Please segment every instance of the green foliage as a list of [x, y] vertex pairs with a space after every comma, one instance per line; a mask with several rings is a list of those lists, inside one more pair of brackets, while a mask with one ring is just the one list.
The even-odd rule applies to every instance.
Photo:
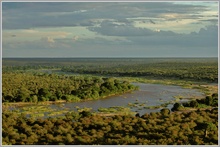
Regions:
[[[202, 106], [218, 107], [218, 94], [216, 93], [203, 99], [181, 104], [176, 102], [171, 110], [175, 112], [170, 113], [169, 109], [163, 109], [159, 112], [154, 112], [137, 117], [128, 113], [129, 115], [124, 114], [118, 112], [123, 111], [127, 112], [129, 111], [119, 107], [105, 109], [100, 107], [99, 111], [104, 112], [115, 112], [118, 114], [105, 115], [97, 113], [95, 115], [86, 109], [78, 110], [78, 112], [54, 112], [50, 109], [47, 115], [52, 117], [40, 119], [39, 117], [44, 117], [45, 107], [38, 109], [36, 107], [26, 108], [22, 113], [16, 111], [3, 112], [2, 117], [2, 145], [59, 145], [63, 144], [78, 145], [92, 145], [103, 144], [112, 145], [116, 144], [131, 145], [136, 145], [140, 144], [147, 145], [189, 145], [193, 144], [206, 145], [218, 145], [218, 120], [218, 108], [200, 109], [196, 111], [176, 112], [175, 111], [181, 110], [185, 107], [192, 107], [197, 108]], [[217, 59], [211, 58], [207, 59], [108, 59], [57, 59], [53, 60], [43, 59], [39, 61], [38, 59], [3, 59], [2, 84], [2, 102], [32, 102], [37, 103], [41, 101], [54, 101], [59, 100], [72, 101], [91, 100], [122, 93], [133, 90], [137, 88], [125, 81], [120, 81], [115, 78], [106, 78], [86, 76], [74, 76], [64, 75], [63, 73], [53, 74], [61, 69], [64, 72], [84, 74], [89, 74], [117, 76], [142, 77], [152, 79], [158, 79], [162, 81], [165, 79], [175, 79], [216, 82], [218, 81], [218, 64]], [[28, 118], [26, 116], [31, 110], [36, 112]], [[51, 116], [65, 114], [61, 117], [53, 117]], [[138, 79], [143, 81], [143, 78]]]
[[179, 103], [176, 103], [172, 106], [174, 107], [170, 110], [175, 111], [177, 111], [182, 110], [180, 109], [184, 107]]
[[218, 98], [218, 93], [213, 93], [212, 96], [213, 99]]
[[192, 100], [191, 102], [190, 100], [190, 107], [194, 107], [192, 108], [197, 107], [198, 107], [198, 102], [196, 100]]
[[189, 102], [184, 102], [182, 105], [185, 107], [200, 108], [215, 107], [219, 106], [218, 105], [218, 95], [216, 94], [212, 94], [212, 96], [207, 96], [204, 98], [200, 99], [192, 100]]
[[118, 76], [125, 77], [123, 76], [134, 77], [141, 77], [165, 79], [181, 79], [188, 80], [201, 81], [218, 82], [218, 58], [191, 58], [181, 59], [182, 58], [171, 59], [157, 58], [153, 59], [145, 58], [119, 59], [110, 59], [112, 58], [104, 59], [69, 59], [41, 59], [41, 62], [37, 59], [7, 59], [3, 58], [3, 72], [8, 71], [16, 71], [14, 70], [36, 72], [40, 70], [44, 73], [50, 73], [50, 77], [57, 77], [53, 73], [60, 69], [65, 72], [77, 73], [82, 74], [92, 74], [105, 75]]
[[83, 111], [78, 114], [81, 115], [83, 117], [87, 117], [91, 115], [91, 112], [87, 111]]
[[[122, 76], [139, 77], [158, 78], [162, 79], [167, 78], [185, 79], [189, 80], [189, 79], [197, 81], [204, 81], [217, 82], [218, 76], [218, 64], [217, 60], [213, 59], [205, 59], [207, 60], [199, 59], [158, 59], [152, 60], [154, 59], [129, 59], [130, 62], [126, 62], [127, 59], [120, 59], [116, 60], [110, 59], [103, 59], [106, 62], [102, 62], [102, 59], [94, 59], [95, 60], [91, 60], [91, 63], [84, 64], [84, 68], [81, 68], [77, 65], [72, 65], [69, 67], [63, 67], [61, 71], [70, 72], [84, 74], [90, 74], [113, 75]], [[93, 66], [89, 65], [93, 63]]]
[[165, 116], [168, 116], [170, 114], [170, 110], [168, 108], [164, 108], [160, 110], [161, 114]]
[[37, 95], [33, 95], [31, 98], [31, 99], [33, 103], [37, 103], [38, 101], [38, 96]]
[[94, 115], [88, 110], [85, 109], [79, 112], [69, 112], [63, 117], [39, 119], [27, 118], [23, 115], [12, 112], [4, 112], [2, 116], [3, 121], [2, 124], [2, 141], [3, 145], [22, 145], [20, 144], [29, 145], [59, 145], [57, 144], [73, 145], [136, 145], [140, 144], [145, 145], [191, 145], [195, 144], [204, 145], [218, 145], [218, 122], [216, 121], [218, 118], [218, 111], [214, 109], [184, 112], [180, 113], [176, 112], [170, 113], [169, 109], [162, 109], [161, 112], [153, 112], [149, 114], [145, 114], [141, 117], [137, 117], [133, 115], [114, 115], [104, 116], [98, 113]]
[[44, 75], [39, 74], [27, 73], [20, 73], [8, 72], [2, 74], [3, 80], [2, 84], [3, 88], [3, 94], [2, 96], [3, 102], [33, 102], [35, 103], [43, 101], [53, 101], [62, 100], [75, 102], [77, 101], [86, 100], [97, 99], [111, 95], [123, 93], [128, 91], [135, 90], [136, 87], [124, 81], [119, 81], [114, 78], [104, 78], [77, 76], [68, 76], [62, 75], [64, 76], [58, 75], [60, 76], [44, 74]]

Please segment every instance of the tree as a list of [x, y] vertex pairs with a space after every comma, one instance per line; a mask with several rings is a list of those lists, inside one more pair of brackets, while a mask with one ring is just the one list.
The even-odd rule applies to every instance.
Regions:
[[213, 101], [213, 98], [210, 96], [206, 96], [205, 101], [206, 105], [207, 105], [211, 106]]
[[51, 98], [51, 94], [47, 89], [43, 88], [40, 88], [38, 92], [39, 98], [38, 100], [43, 101], [49, 100], [50, 96]]
[[137, 114], [134, 116], [139, 117], [140, 117], [140, 114], [139, 113], [135, 113]]
[[170, 110], [168, 108], [164, 108], [160, 110], [160, 113], [164, 116], [168, 116], [170, 114]]
[[192, 100], [191, 102], [190, 100], [190, 107], [194, 107], [192, 108], [198, 107], [198, 102], [196, 100]]
[[218, 93], [213, 93], [212, 96], [212, 98], [218, 98]]
[[38, 95], [41, 96], [46, 96], [48, 94], [48, 90], [44, 88], [40, 88], [38, 91]]
[[86, 117], [91, 115], [91, 112], [87, 111], [83, 111], [78, 114], [82, 115], [82, 117]]
[[172, 111], [176, 111], [181, 110], [179, 109], [183, 106], [179, 103], [175, 103], [173, 106], [174, 107], [170, 110]]
[[37, 103], [38, 102], [38, 98], [37, 95], [33, 95], [32, 97], [32, 101], [33, 103]]
[[210, 130], [211, 131], [216, 131], [217, 130], [217, 126], [216, 128], [215, 124], [208, 122], [204, 122], [202, 123], [197, 123], [197, 126], [194, 128], [197, 130], [203, 130], [204, 132], [204, 137], [207, 137]]
[[30, 95], [30, 91], [24, 87], [22, 87], [19, 91], [18, 93], [17, 100], [18, 101], [26, 102], [27, 100], [28, 97], [29, 99]]

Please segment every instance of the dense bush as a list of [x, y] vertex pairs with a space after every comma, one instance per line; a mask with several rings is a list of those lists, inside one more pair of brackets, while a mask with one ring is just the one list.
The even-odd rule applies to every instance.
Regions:
[[192, 100], [188, 102], [185, 102], [181, 104], [179, 103], [175, 103], [172, 109], [170, 110], [174, 111], [183, 110], [185, 108], [189, 107], [193, 108], [208, 107], [218, 107], [218, 93], [214, 93], [214, 94], [211, 95], [213, 96], [207, 96], [204, 98], [200, 99]]
[[69, 59], [50, 59], [44, 58], [46, 59], [3, 59], [3, 71], [19, 70], [42, 69], [62, 69], [62, 71], [83, 74], [96, 74], [116, 76], [126, 76], [139, 77], [158, 78], [162, 79], [167, 78], [171, 78], [180, 79], [201, 81], [218, 82], [218, 58], [183, 58], [185, 59], [177, 58], [142, 58], [105, 58], [90, 58], [80, 59], [75, 58]]
[[130, 115], [123, 115], [103, 116], [96, 114], [92, 114], [87, 111], [67, 113], [65, 117], [39, 119], [27, 118], [14, 112], [7, 112], [3, 113], [2, 136], [3, 145], [18, 144], [33, 145], [47, 145], [45, 144], [58, 145], [62, 144], [71, 145], [94, 145], [92, 144], [113, 145], [121, 144], [128, 145], [137, 145], [141, 144], [148, 145], [209, 145], [218, 144], [218, 110], [214, 109], [208, 110], [200, 110], [180, 113], [176, 112], [170, 113], [168, 109], [164, 109], [159, 112], [154, 112], [138, 117]]
[[[192, 80], [198, 81], [202, 81], [217, 82], [218, 80], [218, 61], [214, 59], [206, 59], [205, 61], [202, 59], [147, 59], [123, 59], [119, 60], [118, 58], [116, 65], [116, 61], [111, 62], [107, 60], [104, 63], [96, 61], [93, 61], [93, 66], [85, 65], [81, 67], [74, 65], [67, 67], [66, 66], [62, 68], [62, 71], [69, 72], [84, 74], [95, 74], [107, 75], [126, 76], [137, 77], [160, 78], [170, 78]], [[125, 60], [129, 60], [126, 64]]]
[[120, 81], [115, 78], [88, 77], [80, 76], [70, 76], [50, 74], [40, 74], [7, 72], [2, 74], [2, 102], [28, 102], [51, 101], [61, 100], [72, 101], [77, 101], [91, 99], [96, 99], [114, 94], [118, 94], [137, 89], [137, 87], [132, 85], [125, 81]]

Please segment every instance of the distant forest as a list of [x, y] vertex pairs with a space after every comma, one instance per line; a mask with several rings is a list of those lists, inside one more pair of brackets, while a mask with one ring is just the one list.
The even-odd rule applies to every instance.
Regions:
[[172, 78], [177, 79], [181, 79], [199, 81], [218, 82], [218, 58], [32, 58], [3, 58], [3, 71], [7, 71], [17, 69], [17, 70], [40, 69], [54, 69], [58, 68], [62, 71], [67, 72], [83, 74], [90, 74], [116, 76], [144, 77], [151, 78], [168, 79]]

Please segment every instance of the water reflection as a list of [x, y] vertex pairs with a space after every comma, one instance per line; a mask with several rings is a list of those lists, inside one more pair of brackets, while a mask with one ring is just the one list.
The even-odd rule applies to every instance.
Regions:
[[[87, 107], [88, 108], [92, 108], [93, 111], [97, 111], [99, 107], [107, 108], [117, 106], [128, 106], [128, 104], [136, 104], [136, 107], [131, 107], [131, 110], [139, 113], [142, 115], [147, 112], [151, 112], [160, 111], [161, 108], [157, 109], [148, 109], [145, 107], [153, 106], [157, 106], [162, 104], [173, 101], [177, 100], [173, 97], [176, 96], [181, 96], [180, 102], [183, 102], [188, 100], [184, 98], [202, 97], [206, 96], [204, 94], [195, 89], [185, 89], [179, 86], [162, 85], [158, 84], [150, 84], [138, 83], [134, 83], [134, 85], [140, 86], [140, 90], [132, 92], [133, 93], [128, 93], [121, 95], [108, 97], [108, 98], [90, 101], [83, 102], [69, 103], [65, 103], [63, 107], [59, 107], [59, 106], [55, 104], [49, 106], [55, 109], [62, 110], [63, 108], [67, 108], [70, 110], [76, 110], [76, 106], [80, 107], [81, 108]], [[167, 106], [169, 109], [173, 106], [172, 104]]]

